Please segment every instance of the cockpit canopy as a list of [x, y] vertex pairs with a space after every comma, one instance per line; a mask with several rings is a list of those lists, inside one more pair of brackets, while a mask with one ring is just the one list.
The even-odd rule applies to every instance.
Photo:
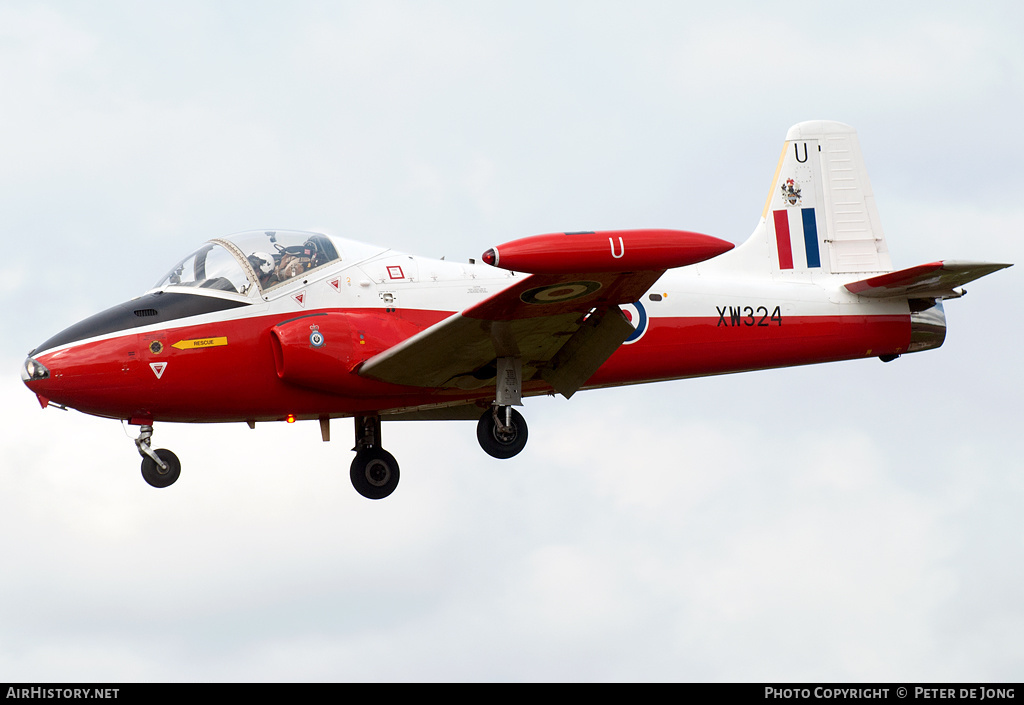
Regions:
[[[87, 318], [52, 337], [30, 354], [114, 332], [162, 324], [181, 319], [249, 305], [260, 295], [270, 300], [278, 286], [284, 296], [289, 282], [302, 281], [315, 270], [342, 260], [342, 253], [349, 264], [354, 265], [382, 254], [384, 249], [341, 238], [333, 238], [319, 233], [292, 231], [250, 231], [211, 240], [180, 261], [147, 293]], [[25, 374], [42, 375], [42, 371], [31, 369]]]
[[332, 239], [318, 233], [291, 231], [250, 231], [211, 240], [179, 262], [155, 285], [154, 290], [169, 287], [192, 287], [246, 295], [253, 283], [257, 283], [261, 292], [265, 292], [319, 267], [341, 259]]

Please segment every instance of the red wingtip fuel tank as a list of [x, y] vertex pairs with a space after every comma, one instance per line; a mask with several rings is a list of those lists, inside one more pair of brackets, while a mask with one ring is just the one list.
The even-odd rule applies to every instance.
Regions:
[[661, 270], [685, 266], [708, 260], [734, 248], [734, 244], [711, 236], [692, 232], [660, 229], [650, 229], [595, 232], [563, 233], [546, 234], [519, 239], [495, 247], [482, 254], [483, 261], [490, 265], [520, 272], [539, 274], [553, 274], [573, 272], [587, 272]]

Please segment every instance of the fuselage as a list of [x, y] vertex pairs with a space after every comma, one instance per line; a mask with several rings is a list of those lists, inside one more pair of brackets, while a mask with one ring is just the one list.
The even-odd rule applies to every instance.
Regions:
[[[384, 414], [448, 407], [478, 399], [484, 407], [494, 398], [493, 384], [474, 389], [440, 389], [400, 386], [359, 376], [360, 363], [448, 317], [520, 281], [523, 275], [480, 264], [428, 259], [331, 237], [323, 240], [331, 256], [304, 262], [307, 268], [268, 281], [257, 252], [251, 255], [258, 232], [223, 239], [204, 255], [185, 259], [154, 290], [59, 333], [31, 353], [30, 359], [47, 371], [33, 375], [28, 362], [22, 378], [41, 400], [92, 414], [149, 425], [155, 421], [204, 422], [260, 421]], [[769, 270], [760, 276], [738, 275], [730, 260], [744, 255], [741, 247], [705, 262], [667, 271], [641, 300], [621, 308], [637, 330], [592, 376], [584, 389], [859, 358], [896, 356], [911, 349], [911, 312], [906, 300], [867, 301], [845, 290], [834, 277], [798, 282], [775, 280]], [[524, 395], [552, 393], [549, 385], [539, 380], [524, 382]], [[281, 233], [277, 240], [297, 242], [313, 233]]]

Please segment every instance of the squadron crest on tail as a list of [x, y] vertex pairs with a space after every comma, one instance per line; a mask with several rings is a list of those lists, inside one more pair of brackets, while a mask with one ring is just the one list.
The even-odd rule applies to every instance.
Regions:
[[801, 189], [798, 183], [792, 178], [788, 178], [781, 187], [784, 199], [789, 206], [795, 206], [800, 204], [801, 200]]

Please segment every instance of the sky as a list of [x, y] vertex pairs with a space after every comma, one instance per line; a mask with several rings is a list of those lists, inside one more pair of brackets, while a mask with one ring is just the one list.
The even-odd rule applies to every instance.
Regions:
[[496, 461], [479, 450], [472, 422], [387, 424], [384, 442], [403, 467], [401, 486], [387, 501], [365, 501], [350, 487], [348, 424], [335, 421], [334, 442], [322, 443], [317, 424], [156, 425], [155, 444], [179, 454], [183, 477], [159, 491], [142, 482], [136, 447], [117, 422], [40, 407], [17, 376], [26, 353], [59, 329], [149, 289], [175, 261], [211, 237], [257, 228], [317, 230], [421, 255], [463, 260], [509, 239], [556, 231], [652, 227], [694, 230], [741, 243], [756, 225], [787, 128], [806, 119], [836, 119], [856, 127], [896, 268], [944, 259], [1024, 262], [1024, 130], [1024, 6], [1014, 2], [962, 3], [430, 2], [2, 2], [0, 6], [0, 236], [10, 246], [0, 264], [0, 629], [0, 682], [271, 681], [753, 681], [1020, 682], [1024, 677], [1024, 530], [1018, 315], [1020, 264], [969, 285], [969, 296], [946, 304], [949, 332], [944, 347], [884, 364], [874, 359], [525, 400], [531, 441], [514, 460]]

